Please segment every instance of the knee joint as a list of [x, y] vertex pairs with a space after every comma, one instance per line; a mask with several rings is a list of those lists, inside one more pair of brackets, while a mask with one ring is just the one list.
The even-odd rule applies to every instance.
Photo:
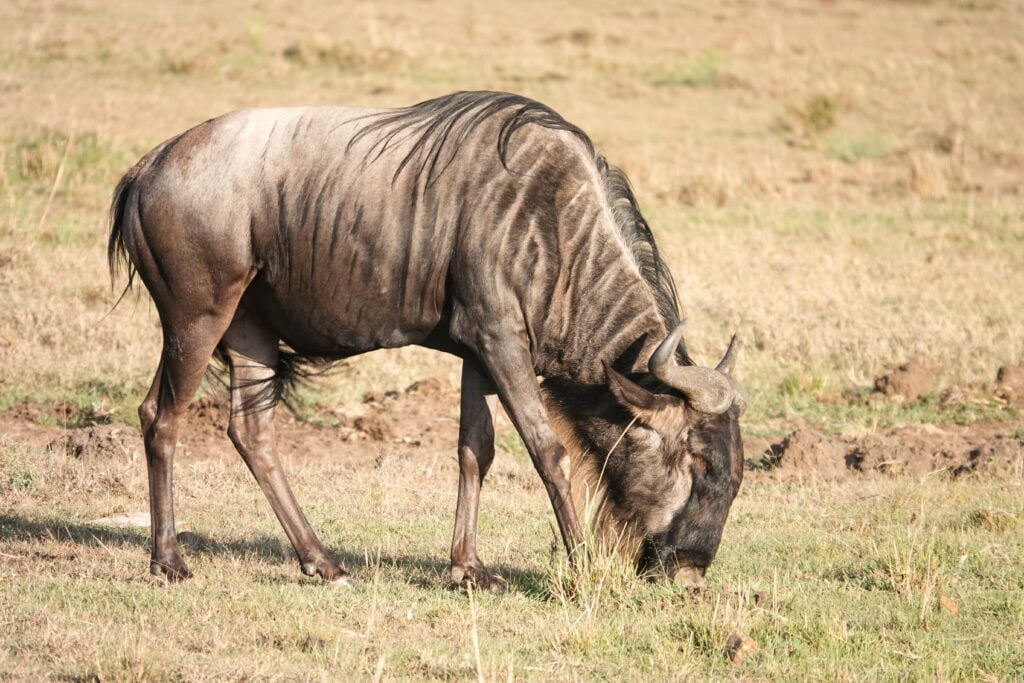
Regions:
[[267, 450], [261, 446], [269, 445], [269, 441], [259, 429], [254, 429], [242, 418], [234, 419], [230, 421], [227, 431], [228, 437], [240, 452], [248, 457], [258, 457], [264, 455]]
[[227, 431], [227, 435], [236, 448], [243, 451], [250, 451], [250, 445], [247, 438], [248, 435], [244, 425], [233, 419], [229, 424]]
[[143, 433], [148, 432], [156, 417], [157, 411], [157, 402], [155, 398], [147, 398], [138, 406], [138, 413]]
[[151, 460], [163, 460], [173, 456], [176, 441], [177, 419], [166, 412], [158, 412], [150, 418], [148, 426], [144, 423], [143, 437], [146, 447], [147, 457]]
[[570, 461], [568, 453], [561, 445], [557, 443], [541, 450], [534, 459], [534, 463], [544, 481], [558, 484], [563, 481], [567, 482], [570, 474]]

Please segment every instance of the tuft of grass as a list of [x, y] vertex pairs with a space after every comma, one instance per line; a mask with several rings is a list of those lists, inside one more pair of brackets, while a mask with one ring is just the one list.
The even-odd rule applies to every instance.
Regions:
[[1015, 528], [1019, 525], [1019, 518], [1007, 510], [987, 508], [973, 510], [967, 515], [964, 521], [966, 526], [979, 528], [990, 531], [997, 532], [1003, 532]]
[[718, 87], [736, 85], [739, 81], [726, 71], [730, 60], [728, 55], [717, 51], [709, 50], [689, 58], [680, 58], [668, 69], [657, 75], [653, 78], [653, 84], [660, 86], [683, 86], [693, 88], [699, 88]]
[[18, 451], [14, 450], [7, 453], [2, 463], [2, 475], [8, 489], [16, 492], [30, 494], [36, 489], [36, 477], [33, 468]]
[[177, 54], [165, 52], [159, 55], [158, 66], [159, 71], [178, 76], [195, 75], [210, 70], [212, 66], [212, 61], [209, 55], [203, 54]]
[[994, 11], [1002, 8], [1004, 3], [999, 0], [958, 0], [955, 4], [957, 8], [968, 11], [979, 12], [985, 12]]
[[404, 59], [404, 55], [396, 49], [382, 46], [374, 47], [363, 44], [333, 39], [321, 33], [290, 44], [283, 49], [282, 55], [285, 60], [298, 66], [306, 68], [322, 67], [345, 71], [354, 71], [363, 69], [384, 70], [398, 66]]
[[27, 187], [38, 192], [49, 191], [63, 159], [69, 187], [92, 186], [100, 182], [108, 182], [125, 169], [127, 163], [131, 162], [131, 153], [111, 144], [92, 131], [69, 131], [44, 127], [34, 131], [25, 133], [5, 143], [4, 168], [7, 182], [14, 186]]
[[624, 550], [625, 539], [605, 539], [594, 533], [592, 526], [586, 525], [584, 547], [578, 551], [578, 556], [572, 564], [566, 559], [555, 562], [550, 569], [547, 578], [549, 595], [566, 609], [571, 605], [582, 610], [582, 614], [578, 618], [590, 618], [604, 610], [614, 609], [636, 597], [645, 587], [642, 579], [638, 578], [635, 567], [628, 559], [628, 554]]
[[810, 138], [814, 138], [834, 128], [837, 124], [841, 107], [840, 99], [832, 94], [816, 93], [797, 103], [790, 103], [786, 105], [786, 120], [782, 122], [783, 129], [795, 130]]
[[825, 144], [825, 151], [829, 156], [845, 163], [853, 163], [861, 159], [880, 159], [888, 153], [888, 147], [879, 135], [874, 133], [861, 136], [842, 135], [835, 133], [827, 137]]

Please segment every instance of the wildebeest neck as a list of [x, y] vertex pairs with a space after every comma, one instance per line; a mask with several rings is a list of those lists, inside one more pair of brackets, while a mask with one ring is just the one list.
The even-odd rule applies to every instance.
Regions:
[[[623, 177], [599, 160], [567, 176], [555, 200], [559, 209], [553, 249], [562, 259], [550, 265], [552, 272], [535, 272], [533, 282], [550, 282], [550, 295], [542, 300], [531, 316], [533, 325], [544, 334], [536, 336], [543, 363], [542, 374], [548, 377], [564, 377], [583, 384], [604, 384], [603, 361], [625, 372], [643, 372], [651, 353], [677, 319], [674, 283], [659, 255], [651, 235], [625, 185], [616, 185]], [[618, 180], [609, 185], [609, 172]]]

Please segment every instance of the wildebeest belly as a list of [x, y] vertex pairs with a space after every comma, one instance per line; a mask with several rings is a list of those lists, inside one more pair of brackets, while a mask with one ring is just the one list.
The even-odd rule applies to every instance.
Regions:
[[319, 226], [292, 226], [286, 239], [277, 239], [258, 256], [258, 273], [241, 304], [251, 313], [263, 319], [290, 346], [302, 354], [340, 358], [380, 348], [390, 348], [423, 342], [438, 326], [444, 311], [449, 257], [437, 248], [440, 241], [411, 228], [385, 227], [355, 221], [340, 225]]

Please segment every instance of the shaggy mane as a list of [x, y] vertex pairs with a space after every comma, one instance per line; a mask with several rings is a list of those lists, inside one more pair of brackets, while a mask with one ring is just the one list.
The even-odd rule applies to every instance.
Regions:
[[501, 92], [481, 91], [477, 92], [459, 92], [429, 100], [408, 107], [364, 116], [371, 121], [355, 134], [348, 144], [349, 148], [364, 137], [377, 135], [366, 157], [370, 164], [396, 145], [407, 140], [413, 140], [412, 147], [398, 165], [393, 181], [413, 163], [417, 174], [425, 176], [428, 188], [437, 180], [454, 160], [459, 149], [469, 136], [490, 118], [509, 109], [513, 110], [503, 123], [496, 141], [496, 148], [501, 164], [507, 168], [507, 156], [511, 138], [518, 130], [530, 124], [569, 132], [582, 142], [604, 182], [604, 191], [618, 229], [643, 277], [654, 293], [659, 312], [669, 330], [679, 323], [677, 291], [672, 275], [660, 254], [649, 225], [642, 215], [628, 179], [622, 170], [611, 165], [595, 149], [593, 142], [586, 133], [547, 106], [524, 96]]

